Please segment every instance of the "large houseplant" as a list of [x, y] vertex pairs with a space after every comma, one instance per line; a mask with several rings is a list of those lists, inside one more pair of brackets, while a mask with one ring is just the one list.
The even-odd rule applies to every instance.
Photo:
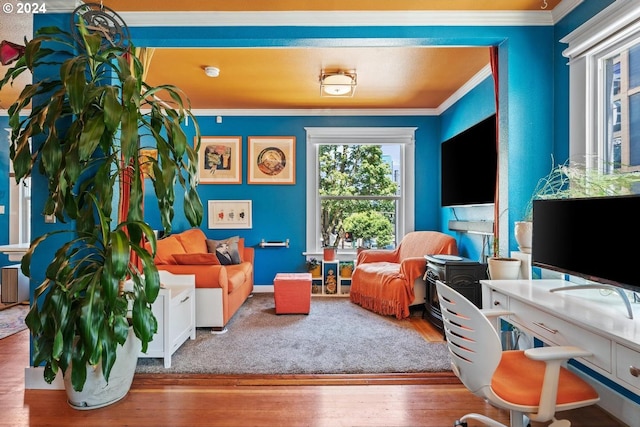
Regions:
[[516, 222], [514, 232], [520, 248], [524, 252], [529, 252], [531, 248], [532, 232], [533, 206], [534, 200], [543, 199], [555, 199], [610, 196], [631, 194], [640, 192], [640, 172], [630, 170], [626, 167], [606, 168], [610, 171], [604, 172], [597, 167], [598, 159], [587, 157], [583, 160], [569, 160], [557, 165], [553, 165], [548, 174], [539, 180], [526, 206], [523, 220]]
[[[59, 74], [27, 86], [8, 110], [11, 130], [10, 155], [18, 182], [28, 176], [40, 174], [47, 180], [48, 194], [43, 213], [69, 225], [67, 230], [56, 230], [35, 238], [22, 261], [22, 271], [31, 278], [31, 262], [37, 251], [53, 253], [41, 283], [37, 288], [26, 322], [33, 336], [33, 366], [44, 365], [44, 379], [51, 383], [60, 370], [65, 375], [70, 366], [101, 365], [104, 379], [109, 380], [118, 347], [123, 345], [131, 326], [145, 351], [158, 326], [150, 307], [159, 292], [159, 275], [152, 258], [156, 242], [151, 227], [144, 222], [142, 207], [144, 192], [143, 163], [151, 162], [153, 184], [164, 231], [171, 232], [176, 185], [184, 190], [185, 216], [194, 227], [202, 222], [203, 208], [197, 192], [197, 150], [200, 134], [186, 98], [177, 88], [169, 85], [151, 87], [143, 81], [144, 68], [131, 45], [118, 46], [110, 43], [108, 31], [88, 31], [81, 21], [77, 30], [80, 37], [56, 27], [42, 28], [26, 45], [25, 54], [6, 74], [0, 85], [8, 84], [24, 72], [55, 66]], [[196, 145], [191, 148], [181, 124], [188, 115], [196, 127]], [[71, 382], [74, 390], [82, 390], [86, 380], [86, 369], [72, 369]], [[141, 142], [146, 138], [158, 154], [158, 160], [140, 156]], [[126, 290], [122, 285], [128, 278], [133, 287]], [[150, 242], [152, 254], [142, 245], [145, 240]], [[119, 204], [120, 216], [113, 212]]]

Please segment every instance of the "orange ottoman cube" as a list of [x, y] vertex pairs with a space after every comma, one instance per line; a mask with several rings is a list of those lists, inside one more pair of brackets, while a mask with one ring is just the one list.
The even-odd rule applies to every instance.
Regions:
[[274, 292], [275, 310], [276, 314], [308, 314], [310, 310], [311, 290], [312, 275], [309, 273], [277, 273], [274, 282]]

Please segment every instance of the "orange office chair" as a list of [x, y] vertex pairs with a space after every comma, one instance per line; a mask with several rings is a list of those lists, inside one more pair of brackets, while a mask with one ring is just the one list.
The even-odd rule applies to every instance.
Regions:
[[[595, 404], [599, 399], [597, 393], [589, 384], [561, 365], [570, 358], [589, 356], [588, 352], [572, 346], [534, 348], [524, 351], [520, 350], [502, 351], [499, 335], [489, 319], [491, 311], [482, 311], [455, 290], [438, 281], [436, 285], [447, 342], [452, 361], [452, 369], [464, 385], [475, 395], [483, 398], [495, 406], [510, 411], [510, 427], [524, 427], [530, 420], [540, 422], [553, 421], [548, 427], [570, 427], [571, 423], [567, 420], [557, 420], [554, 413]], [[473, 413], [462, 416], [454, 426], [467, 426], [466, 420], [477, 420], [490, 427], [508, 427], [483, 415]], [[503, 315], [507, 313], [495, 311], [495, 315]]]

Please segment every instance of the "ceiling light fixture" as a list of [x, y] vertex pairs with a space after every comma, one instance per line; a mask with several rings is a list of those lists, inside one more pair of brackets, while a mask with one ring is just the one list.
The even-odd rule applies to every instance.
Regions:
[[210, 66], [208, 66], [204, 68], [205, 74], [209, 77], [210, 77], [214, 78], [219, 76], [220, 74], [220, 69], [216, 67]]
[[320, 78], [320, 82], [321, 96], [346, 97], [351, 97], [354, 95], [357, 84], [357, 76], [355, 72], [347, 72], [343, 71], [331, 72], [325, 72], [323, 71]]

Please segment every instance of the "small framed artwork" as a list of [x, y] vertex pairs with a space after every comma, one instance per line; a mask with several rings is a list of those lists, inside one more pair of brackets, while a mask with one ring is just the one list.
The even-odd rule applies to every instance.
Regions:
[[158, 153], [157, 149], [139, 149], [139, 157], [140, 169], [142, 173], [143, 178], [147, 178], [154, 179], [153, 170], [153, 160], [157, 161], [158, 157]]
[[252, 200], [208, 200], [208, 229], [252, 229]]
[[282, 137], [275, 136], [271, 137], [248, 137], [248, 184], [295, 184], [295, 144], [296, 140], [294, 136]]
[[242, 137], [201, 137], [201, 145], [199, 151], [198, 168], [199, 182], [202, 184], [241, 184], [241, 161], [242, 157], [241, 146]]

